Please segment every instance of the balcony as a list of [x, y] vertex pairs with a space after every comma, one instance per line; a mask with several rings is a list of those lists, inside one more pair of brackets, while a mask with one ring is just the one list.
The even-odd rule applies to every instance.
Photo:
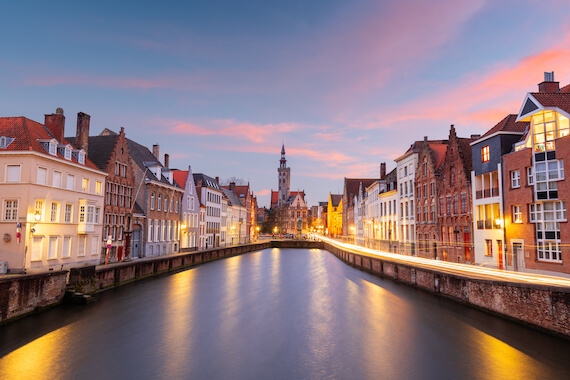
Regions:
[[492, 197], [499, 196], [499, 188], [497, 187], [494, 188], [481, 190], [476, 191], [476, 199], [488, 198]]

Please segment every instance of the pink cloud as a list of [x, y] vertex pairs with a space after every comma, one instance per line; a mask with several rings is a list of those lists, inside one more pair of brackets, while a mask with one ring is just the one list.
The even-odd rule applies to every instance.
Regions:
[[175, 121], [177, 120], [158, 120], [157, 124], [166, 124], [168, 129], [168, 133], [176, 135], [214, 135], [230, 137], [238, 137], [258, 144], [266, 142], [269, 137], [287, 133], [297, 130], [300, 126], [294, 123], [261, 124], [257, 124], [246, 122], [239, 122], [233, 119], [228, 119], [224, 120], [212, 120], [204, 121], [201, 125], [194, 123]]
[[257, 196], [262, 196], [267, 195], [271, 193], [271, 190], [269, 189], [265, 189], [261, 190], [253, 193]]
[[481, 73], [469, 73], [453, 85], [452, 89], [445, 87], [431, 93], [421, 98], [401, 105], [376, 117], [371, 117], [366, 121], [352, 124], [361, 128], [397, 128], [403, 123], [427, 121], [450, 120], [455, 123], [469, 124], [479, 126], [483, 129], [491, 127], [509, 113], [517, 113], [527, 92], [534, 92], [538, 91], [536, 84], [542, 81], [542, 72], [547, 71], [555, 71], [555, 79], [566, 78], [570, 83], [570, 68], [567, 64], [570, 60], [570, 32], [560, 39], [556, 43], [542, 51], [525, 57], [514, 63], [500, 63]]

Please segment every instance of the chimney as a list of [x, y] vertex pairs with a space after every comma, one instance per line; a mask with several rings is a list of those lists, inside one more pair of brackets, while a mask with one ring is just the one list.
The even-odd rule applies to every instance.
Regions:
[[559, 82], [555, 82], [554, 79], [554, 72], [544, 72], [544, 81], [538, 84], [538, 86], [539, 92], [544, 93], [555, 93], [559, 91]]
[[230, 182], [229, 186], [229, 190], [234, 191], [235, 189], [235, 184], [236, 186], [235, 182]]
[[385, 178], [386, 174], [386, 163], [384, 162], [380, 164], [380, 178], [381, 180]]
[[164, 156], [164, 167], [169, 168], [169, 156], [170, 155], [166, 154]]
[[472, 140], [477, 140], [481, 138], [481, 135], [479, 134], [472, 134], [471, 137]]
[[49, 130], [56, 140], [61, 143], [63, 141], [64, 137], [65, 116], [64, 116], [62, 107], [57, 109], [55, 114], [45, 114], [45, 127]]
[[219, 186], [219, 177], [217, 176], [215, 178], [217, 183], [218, 183]]
[[89, 133], [90, 119], [90, 115], [86, 114], [80, 111], [77, 116], [76, 144], [76, 147], [84, 150], [87, 155], [88, 152], [88, 143]]
[[153, 154], [158, 161], [159, 159], [159, 147], [158, 143], [153, 145]]

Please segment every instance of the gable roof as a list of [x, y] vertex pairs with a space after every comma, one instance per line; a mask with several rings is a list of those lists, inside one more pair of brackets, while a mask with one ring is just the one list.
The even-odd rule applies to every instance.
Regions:
[[566, 92], [550, 93], [538, 92], [540, 93], [530, 93], [543, 107], [557, 107], [566, 112], [570, 114], [570, 93]]
[[[38, 140], [50, 140], [55, 139], [52, 133], [43, 125], [25, 117], [22, 116], [18, 117], [0, 117], [0, 135], [14, 139], [7, 147], [0, 150], [13, 151], [32, 151], [53, 157], [57, 157], [67, 162], [71, 162], [83, 166], [72, 155], [71, 160], [67, 160], [58, 150], [56, 156], [52, 156], [43, 147]], [[86, 157], [84, 166], [93, 169], [100, 170], [88, 157]], [[63, 141], [57, 141], [61, 145], [65, 145], [70, 144], [64, 137]]]
[[519, 132], [522, 134], [525, 132], [529, 125], [529, 122], [516, 122], [517, 115], [513, 114], [509, 114], [492, 128], [485, 133], [480, 139], [483, 139], [496, 133], [501, 132]]
[[127, 142], [131, 159], [135, 162], [135, 163], [145, 174], [148, 179], [159, 182], [163, 184], [176, 187], [181, 188], [174, 180], [172, 185], [164, 176], [161, 170], [161, 178], [157, 178], [151, 170], [146, 170], [149, 166], [156, 165], [162, 167], [164, 166], [160, 162], [153, 154], [148, 148], [131, 140], [127, 138]]
[[361, 179], [349, 178], [345, 177], [344, 182], [344, 195], [346, 195], [350, 198], [352, 198], [358, 193], [361, 183], [364, 189], [369, 186], [373, 183], [379, 179], [375, 178], [372, 179], [368, 178]]
[[201, 186], [204, 187], [209, 187], [215, 189], [220, 190], [220, 187], [217, 181], [213, 178], [202, 173], [193, 173], [193, 177], [194, 181], [196, 187], [198, 187], [198, 181], [201, 181]]
[[222, 192], [223, 190], [224, 194], [228, 199], [228, 203], [229, 205], [245, 207], [245, 204], [243, 204], [238, 196], [232, 191], [224, 187], [222, 187]]
[[343, 198], [343, 194], [330, 194], [331, 204], [332, 207], [338, 207]]
[[182, 188], [185, 188], [186, 183], [188, 175], [188, 170], [185, 171], [181, 170], [172, 170], [173, 174], [174, 181]]

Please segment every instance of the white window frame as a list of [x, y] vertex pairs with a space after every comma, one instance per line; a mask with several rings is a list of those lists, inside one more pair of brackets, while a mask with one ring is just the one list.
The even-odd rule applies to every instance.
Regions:
[[[8, 164], [7, 166], [6, 164], [6, 176], [5, 181], [9, 183], [17, 183], [21, 181], [21, 165], [12, 165]], [[15, 177], [16, 174], [14, 170], [17, 168], [17, 179], [11, 178], [11, 175]]]
[[57, 223], [59, 220], [59, 209], [60, 203], [58, 202], [53, 202], [51, 203], [50, 212], [50, 222], [55, 223]]
[[522, 223], [522, 206], [520, 205], [513, 205], [512, 208], [512, 223]]
[[19, 199], [4, 199], [4, 203], [3, 201], [4, 206], [3, 219], [5, 221], [17, 221], [18, 217]]
[[520, 188], [520, 170], [513, 170], [515, 171], [511, 171], [511, 188]]
[[68, 203], [69, 204], [65, 204], [64, 217], [64, 222], [67, 223], [72, 223], [73, 217], [73, 205]]

